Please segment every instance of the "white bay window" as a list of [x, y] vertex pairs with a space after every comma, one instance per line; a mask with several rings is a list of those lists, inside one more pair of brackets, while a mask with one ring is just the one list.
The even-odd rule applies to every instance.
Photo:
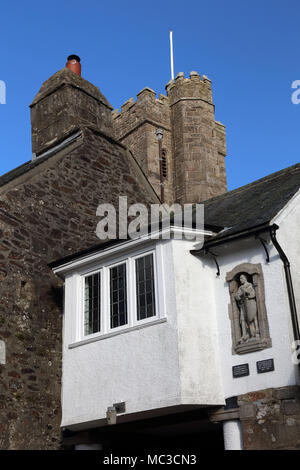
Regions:
[[153, 321], [158, 319], [157, 311], [158, 285], [156, 268], [157, 264], [155, 250], [133, 256], [127, 256], [113, 264], [106, 263], [94, 270], [81, 273], [80, 278], [82, 298], [80, 311], [77, 316], [79, 327], [78, 340], [100, 336]]

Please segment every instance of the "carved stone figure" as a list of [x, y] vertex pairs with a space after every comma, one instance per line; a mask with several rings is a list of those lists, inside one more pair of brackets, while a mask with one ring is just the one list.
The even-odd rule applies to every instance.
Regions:
[[228, 283], [230, 299], [229, 310], [229, 316], [231, 324], [232, 346], [232, 354], [245, 354], [271, 347], [272, 343], [269, 332], [268, 320], [265, 302], [265, 295], [263, 271], [261, 264], [243, 263], [234, 267], [231, 271], [226, 274], [226, 280]]
[[235, 294], [235, 299], [237, 303], [240, 313], [240, 321], [242, 336], [238, 343], [247, 341], [252, 338], [259, 338], [260, 336], [258, 322], [258, 315], [255, 290], [252, 284], [249, 282], [243, 273], [240, 277], [240, 282], [241, 284], [238, 290]]

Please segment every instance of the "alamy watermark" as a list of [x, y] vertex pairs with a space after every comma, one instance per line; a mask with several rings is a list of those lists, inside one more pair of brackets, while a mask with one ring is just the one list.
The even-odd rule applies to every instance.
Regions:
[[6, 104], [6, 85], [4, 81], [0, 80], [0, 104]]
[[296, 80], [292, 82], [291, 88], [296, 90], [292, 93], [291, 98], [292, 103], [297, 105], [298, 104], [300, 103], [300, 80]]
[[203, 204], [174, 204], [170, 206], [166, 204], [152, 204], [149, 206], [139, 203], [128, 205], [126, 196], [120, 196], [118, 208], [110, 204], [103, 204], [99, 205], [96, 212], [96, 216], [101, 218], [96, 227], [96, 234], [98, 238], [102, 240], [125, 239], [136, 239], [144, 236], [148, 236], [152, 239], [169, 239], [171, 238], [193, 240], [203, 242], [204, 220], [204, 208]]

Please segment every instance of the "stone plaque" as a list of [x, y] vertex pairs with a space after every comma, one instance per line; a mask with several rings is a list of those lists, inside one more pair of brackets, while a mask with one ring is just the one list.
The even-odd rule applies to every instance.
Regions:
[[247, 363], [238, 365], [232, 367], [233, 378], [237, 378], [247, 376], [249, 375], [249, 365], [250, 364]]
[[256, 365], [257, 367], [257, 373], [263, 373], [267, 372], [274, 371], [274, 360], [272, 359], [266, 359], [268, 360], [257, 361]]

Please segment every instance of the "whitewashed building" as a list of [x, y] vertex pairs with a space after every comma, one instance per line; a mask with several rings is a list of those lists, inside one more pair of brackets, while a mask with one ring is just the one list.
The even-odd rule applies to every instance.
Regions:
[[62, 399], [62, 426], [70, 443], [79, 448], [99, 448], [113, 435], [135, 429], [144, 436], [165, 436], [171, 438], [196, 435], [198, 440], [215, 439], [215, 448], [223, 446], [227, 449], [276, 448], [296, 448], [300, 444], [299, 427], [299, 363], [296, 350], [299, 343], [300, 279], [300, 165], [296, 165], [205, 202], [205, 227], [198, 234], [204, 237], [204, 244], [195, 240], [175, 239], [181, 229], [173, 226], [171, 239], [163, 239], [163, 230], [156, 241], [147, 235], [134, 240], [118, 240], [101, 245], [52, 263], [53, 272], [65, 280]]
[[[170, 448], [176, 451], [211, 449], [300, 449], [300, 409], [299, 364], [300, 256], [300, 163], [228, 193], [225, 165], [226, 149], [225, 125], [216, 120], [211, 79], [192, 70], [187, 78], [181, 72], [167, 84], [165, 96], [147, 87], [123, 104], [120, 111], [114, 110], [99, 89], [81, 76], [80, 57], [71, 54], [65, 66], [45, 81], [31, 103], [32, 159], [0, 177], [0, 449], [95, 449], [132, 451]], [[133, 240], [122, 237], [103, 244], [97, 235], [100, 205], [117, 206], [120, 196], [127, 198], [129, 207], [142, 203], [147, 209], [163, 202], [180, 205], [201, 203], [204, 208], [204, 225], [198, 227], [196, 213], [189, 234], [197, 235], [197, 239], [181, 237], [182, 227], [179, 221], [173, 222], [170, 238], [162, 228], [156, 239], [146, 234]]]

